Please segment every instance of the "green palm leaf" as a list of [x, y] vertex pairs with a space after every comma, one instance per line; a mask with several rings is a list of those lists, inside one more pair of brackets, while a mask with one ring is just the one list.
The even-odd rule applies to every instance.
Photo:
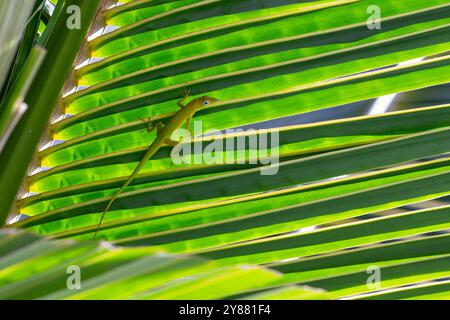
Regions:
[[[364, 109], [356, 116], [284, 127], [285, 118], [343, 109], [348, 104], [450, 83], [450, 4], [447, 0], [411, 1], [378, 0], [262, 1], [181, 0], [177, 1], [137, 0], [107, 7], [106, 1], [81, 1], [87, 22], [79, 33], [68, 33], [63, 15], [53, 17], [46, 44], [49, 52], [26, 100], [32, 109], [13, 134], [1, 158], [0, 188], [13, 202], [14, 213], [27, 216], [4, 227], [8, 229], [20, 228], [60, 240], [40, 240], [24, 233], [7, 240], [11, 247], [4, 245], [7, 282], [0, 289], [6, 297], [76, 299], [185, 299], [254, 298], [415, 299], [448, 297], [450, 211], [448, 204], [436, 200], [450, 195], [450, 132], [449, 101], [385, 114], [364, 114]], [[121, 248], [103, 252], [91, 239], [108, 201], [132, 173], [156, 135], [147, 133], [145, 120], [168, 122], [178, 109], [177, 102], [187, 87], [194, 97], [209, 95], [221, 101], [196, 113], [195, 118], [210, 135], [198, 136], [180, 146], [194, 150], [180, 165], [173, 162], [171, 147], [162, 147], [114, 203], [100, 228], [99, 237]], [[63, 273], [52, 279], [53, 270], [62, 270], [62, 262], [74, 260], [82, 264], [89, 276], [83, 291], [75, 294], [61, 287]], [[280, 142], [251, 148], [246, 144], [232, 150], [215, 150], [215, 163], [196, 162], [212, 144], [224, 146], [230, 141], [258, 141], [267, 135]], [[368, 28], [369, 6], [376, 5], [381, 11], [381, 29]], [[370, 266], [381, 268], [381, 288], [372, 288], [366, 282]], [[438, 205], [405, 212], [407, 206], [426, 203]], [[0, 216], [7, 217], [11, 201], [0, 204]], [[30, 261], [42, 267], [37, 276], [30, 275]], [[226, 132], [233, 128], [268, 128], [260, 131]], [[46, 280], [55, 285], [45, 292], [37, 286]], [[264, 175], [276, 158], [276, 175]], [[40, 88], [51, 77], [56, 80], [54, 87]], [[29, 127], [40, 134], [31, 139], [25, 134]], [[14, 189], [28, 166], [20, 192]], [[57, 41], [70, 35], [68, 47]], [[36, 151], [25, 148], [25, 144], [37, 145]], [[155, 249], [167, 251], [162, 258]], [[268, 264], [276, 273], [259, 265]], [[67, 237], [78, 241], [69, 245]], [[196, 254], [200, 258], [176, 254]]]

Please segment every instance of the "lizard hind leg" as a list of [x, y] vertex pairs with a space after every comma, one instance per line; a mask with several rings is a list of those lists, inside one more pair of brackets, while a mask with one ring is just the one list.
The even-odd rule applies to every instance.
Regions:
[[163, 141], [165, 142], [164, 143], [169, 146], [174, 147], [181, 143], [180, 141], [176, 141], [171, 139], [167, 139]]
[[158, 122], [155, 126], [154, 123], [153, 125], [152, 118], [150, 117], [147, 119], [140, 118], [142, 121], [146, 123], [146, 129], [148, 133], [152, 133], [151, 132], [156, 129], [158, 134], [162, 131], [163, 127], [163, 123], [162, 122]]
[[150, 133], [156, 128], [153, 126], [152, 117], [148, 117], [147, 119], [143, 118], [140, 118], [140, 120], [144, 122], [146, 125], [146, 129], [148, 133]]

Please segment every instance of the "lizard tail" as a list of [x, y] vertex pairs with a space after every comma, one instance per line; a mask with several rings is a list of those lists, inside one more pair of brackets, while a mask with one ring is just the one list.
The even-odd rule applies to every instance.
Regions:
[[96, 238], [102, 223], [106, 215], [106, 214], [109, 210], [114, 202], [117, 198], [120, 193], [126, 188], [131, 181], [132, 180], [128, 181], [127, 182], [127, 183], [122, 186], [119, 190], [113, 197], [109, 202], [106, 208], [102, 214], [101, 219], [100, 219], [93, 237], [93, 240], [97, 239]]
[[95, 230], [94, 237], [91, 239], [95, 240], [102, 224], [104, 218], [114, 202], [117, 198], [122, 192], [134, 179], [145, 164], [145, 163], [144, 159], [148, 159], [156, 152], [152, 150], [146, 154], [144, 158], [139, 164], [128, 179], [120, 188], [116, 193], [111, 199], [106, 207], [105, 211], [103, 211], [102, 217], [101, 217], [96, 229]]
[[158, 149], [159, 148], [151, 148], [150, 146], [150, 148], [141, 161], [127, 180], [115, 194], [111, 199], [108, 204], [102, 215], [95, 232], [93, 238], [94, 241], [96, 238], [102, 223], [106, 215], [106, 214], [110, 209], [113, 203], [124, 190], [134, 179], [145, 165], [146, 161], [154, 155]]
[[115, 194], [111, 199], [105, 209], [98, 224], [95, 232], [93, 238], [94, 241], [96, 238], [102, 223], [106, 215], [106, 214], [110, 209], [113, 203], [129, 184], [133, 181], [135, 177], [143, 166], [145, 162], [141, 162], [136, 168], [132, 174], [128, 179]]
[[[106, 214], [109, 210], [112, 204], [115, 199], [114, 197], [108, 204], [105, 210], [102, 215], [100, 220], [98, 224], [95, 232], [93, 238], [93, 240], [95, 240], [98, 233], [100, 227]], [[116, 195], [115, 198], [117, 195], [116, 193]]]

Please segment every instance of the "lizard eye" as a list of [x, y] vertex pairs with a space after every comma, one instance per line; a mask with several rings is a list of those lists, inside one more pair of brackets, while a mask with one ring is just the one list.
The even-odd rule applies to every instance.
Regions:
[[209, 101], [207, 100], [206, 99], [203, 103], [203, 105], [207, 106], [208, 104], [209, 106]]

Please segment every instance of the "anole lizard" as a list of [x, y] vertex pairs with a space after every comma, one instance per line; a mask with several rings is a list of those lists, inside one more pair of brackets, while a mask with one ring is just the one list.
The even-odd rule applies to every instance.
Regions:
[[132, 182], [149, 159], [155, 155], [161, 147], [168, 145], [173, 146], [177, 145], [180, 142], [171, 140], [171, 135], [185, 123], [188, 130], [189, 130], [192, 118], [197, 111], [214, 103], [220, 100], [208, 96], [204, 96], [194, 99], [185, 105], [186, 100], [190, 97], [188, 90], [186, 91], [183, 99], [178, 102], [180, 109], [169, 121], [165, 126], [160, 122], [153, 126], [149, 120], [147, 129], [149, 133], [156, 128], [157, 130], [157, 137], [147, 150], [143, 157], [133, 172], [126, 181], [111, 199], [101, 217], [93, 237], [95, 239], [105, 216], [114, 202], [127, 186]]

